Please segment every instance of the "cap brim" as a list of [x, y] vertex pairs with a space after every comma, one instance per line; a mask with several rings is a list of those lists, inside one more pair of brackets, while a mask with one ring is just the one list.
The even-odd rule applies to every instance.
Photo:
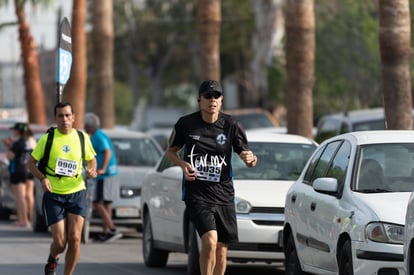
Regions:
[[220, 95], [224, 94], [220, 91], [214, 90], [208, 90], [206, 91], [201, 92], [203, 93], [199, 93], [200, 96], [214, 92], [221, 94]]

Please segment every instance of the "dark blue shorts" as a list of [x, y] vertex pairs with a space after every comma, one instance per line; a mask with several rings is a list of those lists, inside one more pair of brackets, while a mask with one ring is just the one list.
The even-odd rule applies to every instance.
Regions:
[[197, 203], [186, 202], [186, 206], [188, 211], [189, 211], [190, 219], [197, 230], [200, 237], [205, 233], [211, 230], [216, 230], [218, 237], [218, 241], [224, 243], [233, 243], [238, 241], [238, 235], [236, 214], [234, 205], [219, 205], [203, 203], [195, 202]]
[[43, 196], [43, 212], [45, 219], [46, 225], [49, 226], [60, 221], [67, 217], [68, 212], [69, 213], [85, 217], [87, 212], [87, 190], [83, 190], [72, 194], [57, 194], [49, 192], [45, 192]]

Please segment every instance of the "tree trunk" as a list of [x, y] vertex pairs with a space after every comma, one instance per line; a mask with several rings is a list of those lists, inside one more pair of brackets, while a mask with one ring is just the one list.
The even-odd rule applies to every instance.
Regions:
[[198, 26], [200, 49], [200, 76], [202, 81], [208, 79], [216, 80], [220, 81], [220, 42], [221, 20], [221, 0], [199, 0], [197, 10]]
[[18, 20], [19, 28], [19, 37], [21, 49], [21, 55], [23, 68], [25, 91], [25, 97], [28, 115], [28, 122], [38, 124], [47, 125], [47, 120], [44, 100], [44, 96], [40, 78], [39, 65], [35, 42], [31, 34], [29, 26], [26, 21], [26, 17], [24, 11], [22, 1], [15, 0], [15, 12]]
[[263, 0], [259, 1], [255, 0], [251, 0], [251, 3], [254, 9], [255, 15], [256, 28], [252, 38], [252, 44], [254, 55], [251, 65], [251, 74], [253, 90], [251, 91], [250, 100], [257, 105], [261, 102], [269, 104], [267, 76], [268, 67], [272, 65], [275, 56], [281, 57], [283, 54], [283, 45], [282, 41], [284, 34], [285, 27], [283, 9], [282, 7], [284, 0]]
[[411, 83], [409, 67], [410, 55], [410, 18], [409, 1], [405, 0], [379, 0], [380, 20], [380, 46], [382, 65], [382, 73], [384, 93], [384, 105], [387, 129], [396, 129], [407, 130], [412, 129], [412, 106]]
[[106, 128], [113, 128], [115, 125], [115, 111], [113, 89], [113, 57], [114, 39], [113, 16], [113, 4], [112, 0], [100, 1], [102, 0], [93, 0], [92, 5], [92, 19], [93, 23], [92, 40], [92, 50], [94, 74], [93, 82], [94, 92], [94, 110], [101, 120], [101, 127]]
[[288, 111], [287, 113], [288, 133], [297, 134], [311, 138], [313, 137], [312, 131], [313, 127], [313, 113], [312, 90], [314, 82], [315, 37], [314, 0], [287, 0], [286, 33], [286, 50], [287, 84], [287, 103]]
[[73, 2], [72, 15], [72, 22], [71, 26], [72, 34], [72, 55], [73, 59], [70, 78], [63, 93], [64, 99], [72, 104], [76, 117], [74, 127], [79, 128], [83, 128], [83, 117], [85, 110], [86, 91], [87, 79], [87, 41], [85, 29], [86, 9], [86, 0], [78, 0]]

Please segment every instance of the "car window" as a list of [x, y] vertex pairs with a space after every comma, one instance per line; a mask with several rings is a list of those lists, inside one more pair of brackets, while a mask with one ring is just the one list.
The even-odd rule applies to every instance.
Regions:
[[378, 144], [361, 146], [359, 149], [359, 158], [354, 186], [354, 190], [356, 191], [368, 193], [373, 192], [411, 192], [414, 188], [414, 145], [401, 143], [402, 144]]
[[245, 129], [263, 128], [270, 127], [275, 127], [274, 125], [265, 113], [253, 113], [249, 114], [243, 114], [233, 115], [241, 124]]
[[170, 167], [174, 166], [174, 164], [164, 155], [157, 169], [157, 172], [161, 172]]
[[[171, 161], [170, 161], [166, 155], [165, 153], [160, 162], [160, 163], [157, 168], [157, 172], [161, 172], [168, 168], [172, 167], [173, 166], [177, 166]], [[183, 159], [184, 151], [182, 148], [178, 153], [179, 157], [179, 158]]]
[[341, 124], [340, 120], [335, 118], [330, 118], [326, 117], [328, 118], [323, 118], [318, 124], [318, 128], [317, 133], [315, 137], [315, 140], [319, 143], [326, 139], [331, 137], [337, 135]]
[[320, 149], [320, 154], [315, 155], [312, 159], [311, 163], [306, 171], [304, 181], [310, 185], [313, 181], [313, 180], [320, 177], [324, 177], [326, 174], [332, 158], [335, 153], [338, 149], [342, 142], [340, 140], [329, 143]]
[[235, 179], [277, 180], [296, 180], [299, 176], [308, 159], [316, 148], [316, 145], [312, 144], [277, 143], [273, 142], [250, 142], [249, 145], [251, 149], [258, 157], [258, 162], [256, 166], [249, 169], [236, 153], [233, 152], [232, 161], [233, 173]]
[[114, 146], [118, 165], [125, 166], [154, 166], [157, 162], [161, 156], [160, 152], [151, 140], [147, 138], [111, 138], [112, 142]]
[[327, 173], [327, 177], [331, 177], [336, 178], [340, 187], [344, 186], [344, 182], [350, 158], [351, 148], [351, 146], [349, 142], [345, 141], [346, 142], [343, 142], [340, 148], [336, 154], [329, 169]]
[[354, 123], [353, 127], [353, 131], [357, 131], [376, 130], [384, 130], [385, 128], [385, 123], [384, 119], [379, 119], [377, 120], [369, 120], [361, 122], [355, 123]]
[[350, 132], [350, 128], [348, 124], [344, 122], [342, 123], [341, 124], [341, 128], [340, 126], [339, 134]]

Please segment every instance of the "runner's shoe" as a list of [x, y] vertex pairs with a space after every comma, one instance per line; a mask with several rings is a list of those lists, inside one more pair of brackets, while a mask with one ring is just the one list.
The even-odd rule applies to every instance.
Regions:
[[122, 233], [115, 231], [116, 232], [111, 232], [107, 233], [103, 240], [101, 240], [105, 243], [108, 243], [119, 239], [123, 237]]
[[46, 264], [44, 268], [45, 275], [56, 275], [57, 262], [53, 262]]

